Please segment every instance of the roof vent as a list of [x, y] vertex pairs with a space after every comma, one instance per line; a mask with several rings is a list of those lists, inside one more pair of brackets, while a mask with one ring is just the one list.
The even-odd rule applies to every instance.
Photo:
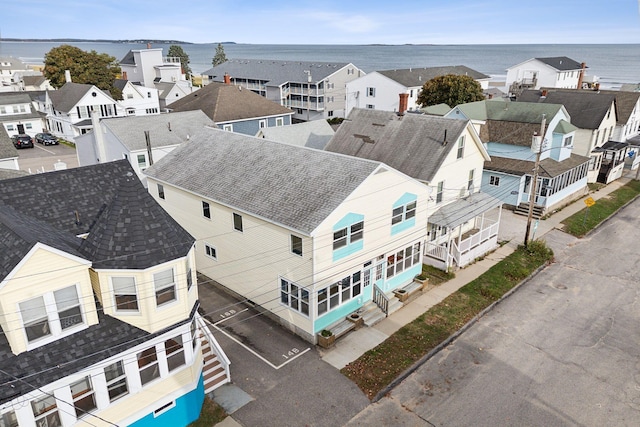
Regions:
[[368, 136], [367, 135], [357, 134], [353, 134], [354, 138], [356, 138], [360, 139], [364, 142], [366, 143], [370, 143], [372, 144], [376, 142]]

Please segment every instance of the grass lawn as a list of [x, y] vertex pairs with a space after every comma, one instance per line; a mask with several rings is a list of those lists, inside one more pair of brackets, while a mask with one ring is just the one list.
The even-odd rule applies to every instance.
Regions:
[[562, 230], [577, 237], [582, 237], [613, 214], [620, 208], [640, 194], [640, 181], [632, 180], [626, 184], [613, 192], [606, 198], [597, 200], [595, 204], [588, 208], [586, 207], [563, 221], [564, 226]]
[[342, 369], [342, 373], [354, 381], [369, 398], [373, 398], [404, 371], [463, 326], [475, 316], [527, 277], [538, 268], [552, 259], [553, 253], [540, 240], [530, 244], [528, 249], [521, 247], [498, 264], [433, 307], [413, 321], [400, 329], [385, 341]]
[[205, 397], [200, 415], [200, 417], [194, 422], [190, 423], [188, 427], [211, 427], [225, 419], [227, 415], [223, 408], [221, 407], [208, 397]]

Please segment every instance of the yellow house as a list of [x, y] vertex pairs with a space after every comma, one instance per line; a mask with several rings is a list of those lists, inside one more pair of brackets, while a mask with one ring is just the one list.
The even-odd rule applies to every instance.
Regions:
[[[229, 381], [229, 362], [197, 312], [198, 297], [195, 273], [194, 239], [167, 214], [148, 194], [126, 160], [87, 167], [53, 172], [0, 181], [0, 307], [0, 425], [15, 426], [125, 425], [138, 426], [183, 426], [198, 418], [205, 392]], [[205, 347], [214, 353], [213, 363], [203, 365]], [[217, 375], [207, 375], [209, 371], [221, 372]]]

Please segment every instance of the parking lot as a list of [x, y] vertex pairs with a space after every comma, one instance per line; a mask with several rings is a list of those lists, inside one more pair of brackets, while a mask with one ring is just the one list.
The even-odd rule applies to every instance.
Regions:
[[78, 161], [75, 148], [64, 144], [44, 146], [38, 143], [34, 143], [34, 148], [26, 148], [18, 150], [18, 161], [20, 169], [32, 173], [55, 170], [56, 163], [60, 162], [64, 162], [67, 168], [71, 168], [78, 167]]
[[239, 388], [251, 398], [244, 400], [239, 408], [232, 412], [232, 417], [243, 425], [288, 426], [312, 425], [319, 426], [341, 426], [367, 406], [369, 401], [356, 385], [333, 367], [321, 359], [315, 346], [293, 334], [242, 301], [231, 296], [205, 276], [198, 276], [198, 288], [201, 311], [209, 322], [211, 330], [230, 360], [232, 386]]

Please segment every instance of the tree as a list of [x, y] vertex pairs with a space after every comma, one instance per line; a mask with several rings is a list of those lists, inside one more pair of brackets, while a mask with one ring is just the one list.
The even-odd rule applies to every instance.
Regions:
[[189, 65], [190, 61], [188, 54], [186, 54], [181, 46], [177, 45], [170, 45], [168, 52], [168, 57], [175, 57], [179, 58], [182, 66], [182, 71], [185, 75], [186, 79], [189, 80], [191, 76], [192, 71]]
[[69, 45], [62, 45], [53, 48], [45, 54], [44, 69], [44, 75], [50, 82], [53, 87], [58, 88], [62, 87], [66, 82], [65, 71], [69, 70], [73, 82], [77, 83], [94, 85], [100, 89], [110, 92], [114, 99], [121, 99], [122, 95], [120, 90], [113, 85], [115, 80], [119, 75], [121, 71], [116, 58], [105, 53], [98, 53], [94, 50], [87, 52], [79, 48]]
[[476, 80], [467, 75], [459, 75], [449, 74], [436, 77], [426, 82], [419, 93], [416, 103], [423, 107], [444, 103], [453, 108], [457, 105], [465, 103], [477, 101], [485, 99], [481, 86]]
[[219, 65], [227, 61], [226, 55], [224, 49], [224, 48], [221, 43], [218, 43], [217, 47], [216, 48], [215, 55], [212, 60], [212, 65], [215, 66]]

